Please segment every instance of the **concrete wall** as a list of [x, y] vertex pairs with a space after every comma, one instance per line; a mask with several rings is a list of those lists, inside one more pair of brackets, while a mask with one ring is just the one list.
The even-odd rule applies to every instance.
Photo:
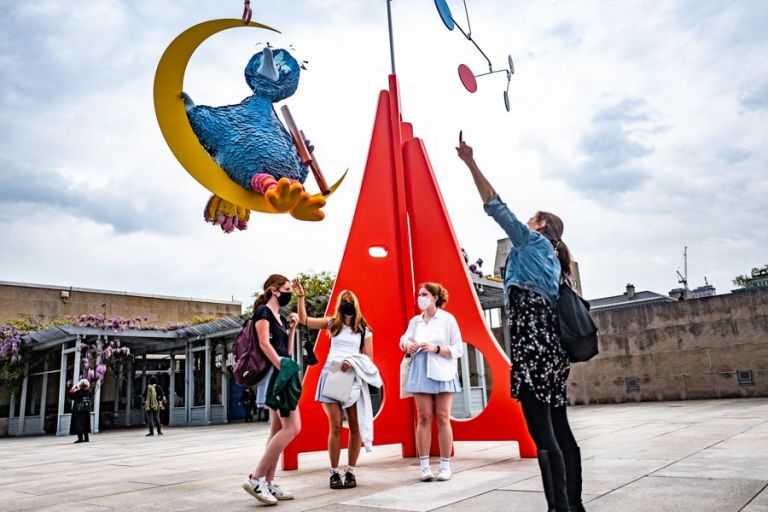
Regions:
[[[568, 383], [569, 401], [573, 404], [763, 396], [768, 396], [768, 289], [744, 292], [672, 303], [663, 303], [597, 312], [593, 315], [600, 330], [599, 340], [600, 354], [591, 361], [572, 365]], [[739, 385], [736, 371], [752, 370], [754, 385]], [[627, 378], [637, 378], [639, 391], [627, 391]]]
[[[13, 283], [0, 283], [0, 324], [10, 319], [30, 316], [44, 322], [85, 314], [94, 314], [105, 313], [107, 317], [119, 316], [124, 318], [147, 317], [150, 323], [163, 327], [167, 323], [191, 321], [194, 316], [209, 317], [221, 317], [241, 314], [241, 306], [240, 302], [198, 300], [200, 299], [133, 294], [112, 291]], [[69, 299], [62, 300], [61, 291], [68, 291]]]

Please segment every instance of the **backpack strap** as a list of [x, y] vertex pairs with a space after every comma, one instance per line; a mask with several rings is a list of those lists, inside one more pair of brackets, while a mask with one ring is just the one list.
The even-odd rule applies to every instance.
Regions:
[[360, 353], [363, 353], [365, 338], [366, 329], [365, 326], [361, 332], [361, 336], [360, 349]]

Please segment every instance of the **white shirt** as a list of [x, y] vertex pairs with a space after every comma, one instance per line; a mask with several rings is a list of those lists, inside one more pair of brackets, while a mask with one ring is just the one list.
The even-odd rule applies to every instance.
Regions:
[[457, 359], [463, 355], [463, 344], [458, 324], [454, 316], [438, 307], [433, 318], [426, 322], [423, 313], [412, 318], [409, 323], [406, 333], [401, 337], [400, 344], [401, 350], [405, 341], [412, 340], [419, 344], [425, 342], [450, 349], [451, 357], [447, 357], [430, 352], [427, 355], [427, 376], [433, 380], [442, 381], [452, 380], [457, 374]]
[[[343, 325], [337, 336], [331, 337], [330, 344], [330, 350], [327, 359], [327, 365], [332, 361], [341, 361], [348, 356], [360, 353], [361, 340], [361, 334], [354, 332], [349, 326]], [[365, 328], [364, 338], [371, 337], [371, 331]]]

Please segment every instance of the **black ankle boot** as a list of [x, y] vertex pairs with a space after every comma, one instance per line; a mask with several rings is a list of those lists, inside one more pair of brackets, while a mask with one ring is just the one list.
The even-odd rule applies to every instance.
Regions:
[[538, 460], [541, 472], [544, 491], [548, 506], [548, 512], [569, 512], [569, 508], [566, 487], [566, 481], [565, 466], [561, 452], [553, 452], [546, 450], [538, 450]]
[[580, 449], [577, 446], [575, 449], [562, 451], [565, 465], [567, 494], [570, 508], [569, 512], [586, 512], [582, 502], [582, 469]]

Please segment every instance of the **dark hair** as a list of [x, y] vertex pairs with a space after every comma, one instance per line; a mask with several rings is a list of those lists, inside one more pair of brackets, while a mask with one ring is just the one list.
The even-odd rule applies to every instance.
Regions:
[[255, 310], [259, 306], [267, 303], [272, 296], [273, 291], [281, 287], [290, 280], [288, 278], [279, 274], [272, 274], [267, 278], [262, 287], [263, 292], [259, 294], [254, 303], [253, 309]]
[[425, 289], [432, 295], [437, 298], [436, 303], [436, 307], [441, 307], [448, 302], [448, 293], [446, 289], [440, 284], [435, 282], [426, 282], [420, 285], [420, 287]]
[[549, 212], [539, 211], [535, 216], [536, 220], [540, 221], [544, 221], [545, 225], [538, 231], [543, 235], [551, 242], [554, 247], [561, 265], [561, 272], [569, 276], [571, 272], [571, 254], [567, 245], [562, 240], [562, 236], [564, 228], [562, 220], [556, 215]]
[[157, 379], [154, 375], [149, 377], [149, 384], [157, 384]]

